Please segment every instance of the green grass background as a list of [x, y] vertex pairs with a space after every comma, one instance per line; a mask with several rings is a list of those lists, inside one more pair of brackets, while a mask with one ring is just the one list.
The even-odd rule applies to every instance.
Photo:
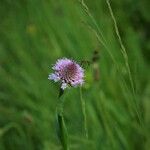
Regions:
[[[115, 31], [114, 26], [107, 4], [105, 0], [85, 0], [90, 12], [97, 22], [98, 28], [93, 21], [86, 13], [78, 0], [4, 0], [0, 0], [0, 150], [61, 150], [61, 145], [56, 133], [57, 128], [56, 119], [56, 108], [58, 101], [59, 85], [55, 84], [47, 79], [50, 72], [52, 72], [51, 67], [58, 58], [65, 57], [74, 59], [79, 62], [82, 60], [91, 60], [95, 49], [99, 51], [100, 59], [98, 63], [100, 71], [100, 80], [95, 82], [93, 78], [93, 67], [91, 66], [86, 69], [86, 82], [82, 89], [83, 93], [83, 98], [86, 103], [87, 124], [88, 128], [89, 138], [85, 139], [83, 124], [83, 118], [80, 100], [79, 88], [72, 88], [66, 91], [64, 98], [65, 99], [64, 110], [65, 122], [68, 130], [70, 150], [148, 150], [150, 147], [150, 141], [149, 137], [150, 133], [150, 67], [150, 40], [149, 38], [150, 34], [149, 30], [150, 22], [150, 4], [148, 0], [128, 0], [112, 1], [111, 5], [118, 24], [119, 31], [127, 51], [135, 91], [135, 95], [133, 94], [128, 74]], [[97, 40], [96, 34], [101, 37], [97, 28], [101, 31], [106, 40], [107, 49]], [[112, 60], [107, 50], [111, 53], [115, 60], [116, 65]], [[141, 119], [140, 123], [137, 114], [137, 110]], [[89, 27], [90, 26], [95, 32], [92, 31]]]

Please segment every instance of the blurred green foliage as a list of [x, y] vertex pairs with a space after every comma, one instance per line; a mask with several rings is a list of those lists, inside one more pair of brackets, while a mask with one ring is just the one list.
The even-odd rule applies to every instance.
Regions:
[[[117, 21], [121, 36], [127, 50], [128, 58], [135, 89], [135, 95], [133, 95], [124, 61], [116, 35], [114, 31], [114, 26], [105, 0], [85, 0], [90, 12], [95, 19], [106, 40], [107, 47], [115, 59], [119, 68], [119, 72], [117, 69], [106, 49], [98, 41], [94, 33], [87, 26], [91, 26], [98, 32], [90, 17], [86, 14], [78, 0], [18, 0], [14, 1], [10, 0], [0, 0], [0, 150], [58, 150], [62, 148], [56, 133], [56, 108], [59, 85], [54, 84], [47, 79], [51, 69], [52, 64], [59, 58], [64, 57], [73, 58], [79, 62], [83, 60], [90, 60], [95, 49], [99, 51], [100, 59], [98, 63], [100, 72], [100, 80], [95, 81], [93, 77], [93, 68], [91, 66], [86, 69], [86, 82], [83, 88], [83, 97], [86, 102], [87, 121], [88, 125], [89, 139], [86, 139], [84, 135], [83, 120], [80, 101], [79, 88], [67, 90], [64, 96], [65, 100], [64, 108], [66, 125], [68, 130], [69, 136], [70, 149], [87, 150], [140, 150], [149, 149], [150, 145], [150, 141], [149, 137], [150, 133], [150, 73], [149, 69], [150, 61], [150, 14], [150, 1], [146, 0], [123, 0], [119, 1], [115, 0], [111, 2], [112, 8]], [[140, 123], [136, 111], [136, 103], [141, 117], [142, 125]]]

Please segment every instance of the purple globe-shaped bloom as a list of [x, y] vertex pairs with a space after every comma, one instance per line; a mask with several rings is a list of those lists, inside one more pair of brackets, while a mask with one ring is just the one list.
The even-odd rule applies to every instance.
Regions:
[[56, 63], [52, 68], [54, 71], [54, 73], [50, 74], [48, 78], [50, 80], [54, 80], [56, 82], [60, 81], [61, 83], [61, 87], [63, 90], [69, 86], [69, 85], [73, 87], [75, 87], [79, 85], [82, 85], [84, 82], [84, 69], [78, 64], [74, 61], [66, 58], [62, 58], [64, 59], [58, 59]]

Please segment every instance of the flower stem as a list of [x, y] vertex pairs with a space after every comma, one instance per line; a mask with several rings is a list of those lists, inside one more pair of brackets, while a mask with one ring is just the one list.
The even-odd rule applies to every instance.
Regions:
[[84, 119], [84, 129], [86, 138], [88, 138], [88, 135], [87, 122], [86, 110], [85, 105], [85, 100], [83, 98], [82, 93], [82, 89], [80, 86], [80, 97], [82, 109], [82, 111]]
[[57, 119], [58, 127], [58, 136], [62, 145], [63, 149], [64, 150], [69, 150], [68, 139], [68, 134], [64, 119], [63, 110], [63, 104], [64, 102], [62, 96], [60, 97], [59, 95], [59, 100], [56, 110]]

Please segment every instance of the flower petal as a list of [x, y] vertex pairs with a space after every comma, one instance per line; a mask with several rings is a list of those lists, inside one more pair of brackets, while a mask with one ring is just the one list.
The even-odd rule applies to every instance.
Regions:
[[68, 87], [67, 83], [62, 83], [61, 87], [63, 90]]
[[49, 75], [48, 79], [51, 80], [55, 80], [53, 81], [57, 82], [61, 79], [55, 74], [53, 73]]

